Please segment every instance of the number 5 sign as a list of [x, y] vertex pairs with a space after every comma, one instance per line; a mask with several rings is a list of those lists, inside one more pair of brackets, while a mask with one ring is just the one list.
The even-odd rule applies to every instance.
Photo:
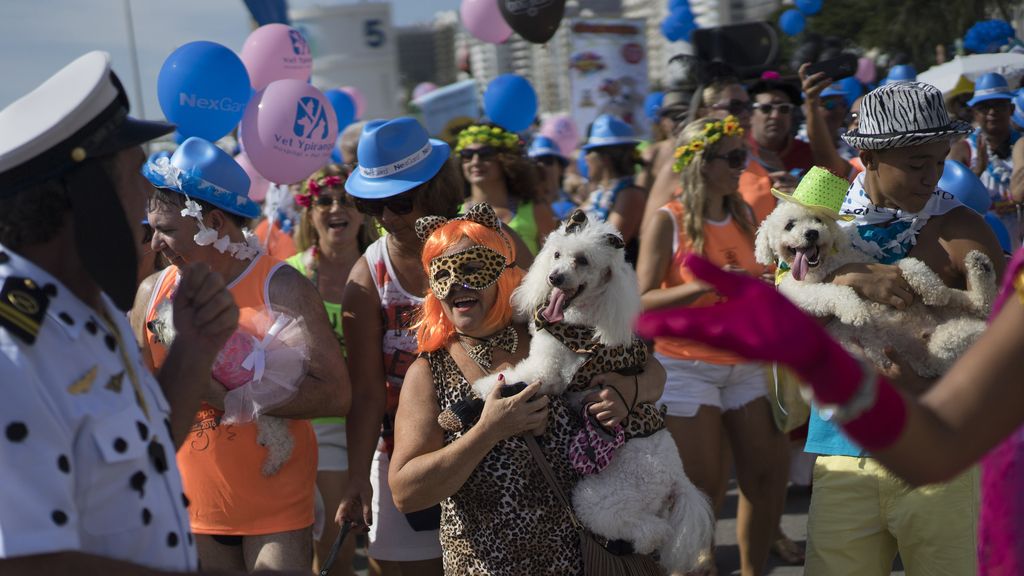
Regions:
[[383, 29], [383, 22], [379, 19], [373, 18], [364, 21], [363, 34], [366, 45], [372, 48], [379, 48], [387, 41], [387, 37]]

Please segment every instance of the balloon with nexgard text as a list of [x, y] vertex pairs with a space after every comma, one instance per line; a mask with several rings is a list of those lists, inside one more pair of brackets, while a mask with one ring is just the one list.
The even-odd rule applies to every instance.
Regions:
[[336, 113], [328, 100], [319, 90], [303, 81], [288, 79], [273, 82], [254, 96], [243, 117], [241, 125], [241, 139], [244, 150], [257, 172], [273, 183], [290, 184], [305, 178], [329, 162], [338, 133]]
[[237, 125], [251, 96], [250, 80], [245, 67], [237, 55], [226, 47], [213, 42], [198, 41], [183, 45], [170, 54], [161, 67], [157, 83], [158, 101], [167, 119], [176, 125], [183, 139], [194, 136], [210, 141], [215, 141], [227, 134]]

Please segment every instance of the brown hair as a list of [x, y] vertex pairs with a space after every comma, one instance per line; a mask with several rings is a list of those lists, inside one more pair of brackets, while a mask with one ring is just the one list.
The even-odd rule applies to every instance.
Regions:
[[425, 183], [416, 188], [415, 204], [423, 214], [441, 216], [448, 218], [453, 218], [458, 215], [459, 208], [465, 197], [465, 189], [461, 171], [453, 159], [449, 158], [435, 176]]
[[[681, 170], [680, 179], [682, 191], [680, 200], [684, 208], [683, 226], [685, 235], [690, 242], [690, 251], [699, 254], [703, 252], [704, 242], [704, 211], [708, 203], [702, 170], [706, 163], [706, 159], [717, 152], [722, 139], [708, 145], [701, 151], [696, 153], [693, 159]], [[755, 227], [750, 207], [744, 201], [738, 191], [725, 198], [725, 208], [740, 228], [743, 233], [754, 239]], [[714, 118], [707, 117], [698, 119], [686, 125], [676, 139], [676, 147], [689, 144], [693, 139], [702, 137], [706, 124], [718, 121]]]

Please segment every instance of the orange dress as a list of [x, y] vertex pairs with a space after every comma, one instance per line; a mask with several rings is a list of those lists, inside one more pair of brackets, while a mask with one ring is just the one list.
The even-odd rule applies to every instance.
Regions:
[[[268, 451], [256, 442], [257, 428], [255, 423], [222, 425], [223, 412], [203, 402], [186, 440], [178, 451], [177, 459], [186, 495], [190, 501], [189, 511], [192, 531], [201, 534], [226, 535], [263, 535], [301, 529], [313, 525], [314, 497], [317, 463], [317, 445], [311, 424], [305, 420], [292, 420], [288, 426], [295, 442], [292, 455], [276, 474], [266, 478], [260, 471]], [[269, 307], [268, 287], [271, 276], [283, 263], [262, 254], [228, 287], [240, 310], [239, 326], [255, 334], [253, 318]], [[177, 283], [178, 269], [172, 265], [160, 276], [147, 312], [147, 323], [155, 317], [158, 304], [169, 297]], [[155, 340], [154, 335], [147, 329], [148, 349], [153, 364], [158, 370], [167, 356], [167, 349]]]
[[[768, 268], [756, 262], [754, 255], [754, 244], [753, 237], [744, 233], [737, 223], [731, 218], [724, 223], [704, 222], [704, 246], [702, 255], [717, 266], [722, 267], [729, 265], [741, 268], [751, 275], [759, 276], [767, 272]], [[748, 361], [733, 353], [717, 349], [698, 342], [676, 338], [655, 338], [655, 352], [673, 358], [700, 361], [714, 364], [731, 365], [743, 363]], [[672, 216], [676, 235], [673, 241], [673, 258], [668, 272], [660, 287], [665, 288], [693, 282], [696, 276], [682, 263], [685, 256], [690, 253], [690, 241], [684, 232], [683, 221], [684, 208], [677, 199], [660, 208]], [[721, 298], [714, 294], [705, 294], [692, 303], [691, 307], [705, 307], [717, 303]]]

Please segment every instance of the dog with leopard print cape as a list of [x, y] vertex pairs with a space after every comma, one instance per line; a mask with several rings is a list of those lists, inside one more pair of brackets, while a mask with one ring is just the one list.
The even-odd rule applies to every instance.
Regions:
[[[646, 347], [631, 331], [641, 305], [635, 272], [625, 259], [624, 242], [615, 227], [592, 218], [577, 209], [558, 230], [550, 234], [512, 300], [518, 314], [533, 318], [529, 356], [512, 368], [472, 383], [479, 398], [486, 398], [502, 377], [505, 382], [542, 382], [541, 394], [583, 397], [591, 376], [612, 370], [622, 373], [637, 373], [647, 361]], [[708, 499], [687, 478], [674, 442], [654, 405], [644, 404], [635, 406], [623, 424], [631, 437], [615, 451], [602, 471], [582, 477], [571, 493], [575, 513], [585, 527], [599, 537], [629, 542], [636, 553], [649, 554], [658, 551], [660, 563], [670, 572], [686, 572], [697, 566], [701, 552], [710, 546], [714, 516]]]

